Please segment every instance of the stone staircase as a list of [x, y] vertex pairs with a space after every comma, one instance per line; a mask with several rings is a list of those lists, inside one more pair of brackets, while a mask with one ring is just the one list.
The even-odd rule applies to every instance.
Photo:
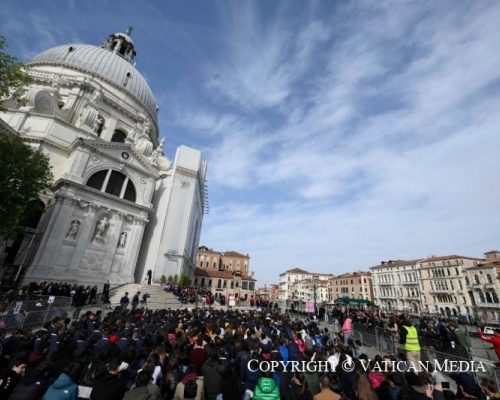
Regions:
[[[113, 306], [119, 305], [121, 299], [127, 291], [130, 303], [128, 307], [130, 310], [133, 297], [139, 290], [141, 292], [138, 299], [142, 300], [143, 294], [148, 293], [151, 295], [147, 302], [147, 307], [150, 309], [160, 309], [169, 308], [176, 309], [189, 307], [185, 304], [181, 304], [177, 297], [170, 293], [165, 292], [163, 289], [163, 285], [155, 284], [150, 285], [134, 284], [128, 284], [120, 287], [115, 290], [112, 290], [110, 294], [110, 301]], [[143, 307], [140, 303], [138, 307]]]

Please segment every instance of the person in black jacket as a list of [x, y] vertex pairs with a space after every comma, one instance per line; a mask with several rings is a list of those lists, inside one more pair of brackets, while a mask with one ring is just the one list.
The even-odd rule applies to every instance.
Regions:
[[49, 377], [54, 365], [51, 361], [43, 361], [37, 366], [36, 370], [25, 375], [17, 385], [8, 400], [38, 400], [47, 390], [50, 385]]
[[12, 393], [15, 387], [20, 381], [24, 375], [28, 362], [25, 358], [17, 358], [10, 362], [8, 367], [0, 371], [0, 399], [8, 399]]
[[309, 392], [307, 381], [303, 372], [296, 372], [294, 376], [291, 381], [291, 386], [288, 393], [287, 400], [312, 400], [313, 397], [310, 391]]
[[216, 352], [212, 352], [211, 356], [203, 366], [202, 370], [204, 378], [204, 392], [207, 400], [215, 400], [218, 395], [222, 393], [222, 385], [223, 377], [227, 367], [227, 363], [224, 362], [220, 363], [219, 360], [219, 356]]
[[121, 364], [121, 359], [115, 358], [108, 364], [108, 373], [95, 382], [90, 396], [91, 400], [100, 400], [104, 399], [109, 400], [122, 400], [127, 389], [126, 385], [119, 377], [119, 368]]
[[243, 393], [243, 385], [241, 382], [239, 375], [239, 369], [237, 365], [232, 364], [227, 368], [222, 385], [222, 395], [224, 400], [241, 400]]

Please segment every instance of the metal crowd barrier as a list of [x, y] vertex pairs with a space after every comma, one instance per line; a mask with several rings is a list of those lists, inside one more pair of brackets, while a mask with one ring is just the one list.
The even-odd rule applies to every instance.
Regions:
[[42, 307], [46, 307], [49, 305], [52, 307], [63, 308], [67, 308], [71, 307], [72, 301], [72, 297], [58, 297], [42, 296], [44, 297], [37, 300], [19, 301], [14, 301], [9, 304], [7, 310], [10, 311], [17, 309], [20, 302], [22, 304], [20, 309], [26, 312], [39, 311]]
[[14, 329], [21, 328], [25, 318], [24, 314], [5, 314], [0, 316], [0, 328], [10, 330]]
[[70, 315], [71, 315], [72, 311], [71, 309], [62, 309], [54, 308], [56, 309], [51, 309], [40, 311], [35, 311], [27, 313], [22, 324], [22, 328], [29, 327], [38, 326], [42, 325], [46, 322], [51, 320], [56, 317], [65, 318]]
[[[419, 338], [421, 349], [420, 354], [421, 362], [436, 362], [442, 365], [446, 362], [471, 362], [477, 355], [469, 351], [463, 346], [450, 347], [444, 346], [439, 341], [427, 339], [423, 344]], [[394, 338], [383, 334], [384, 330], [377, 328], [369, 328], [362, 324], [357, 323], [353, 324], [352, 335], [352, 340], [360, 340], [362, 344], [372, 347], [381, 352], [381, 355], [392, 354], [396, 356], [400, 353], [405, 353], [402, 345], [396, 342]], [[483, 362], [482, 366], [486, 369], [486, 373], [482, 373], [481, 376], [490, 377], [495, 377], [498, 386], [500, 382], [500, 372], [495, 368]], [[478, 375], [474, 374], [477, 380]]]
[[2, 315], [0, 317], [0, 328], [9, 330], [16, 329], [20, 329], [28, 327], [41, 326], [46, 322], [51, 320], [56, 317], [65, 318], [72, 315], [74, 309], [64, 309], [51, 307], [43, 310], [31, 311], [26, 313], [22, 310], [16, 314], [11, 313]]

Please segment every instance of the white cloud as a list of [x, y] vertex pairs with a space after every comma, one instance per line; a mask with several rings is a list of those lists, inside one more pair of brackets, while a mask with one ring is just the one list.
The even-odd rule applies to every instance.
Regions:
[[[231, 213], [232, 223], [220, 225], [208, 217], [203, 239], [210, 238], [212, 247], [236, 248], [245, 242], [245, 251], [254, 256], [252, 262], [266, 282], [276, 280], [276, 273], [268, 271], [270, 266], [281, 271], [296, 266], [324, 271], [366, 268], [386, 258], [419, 258], [429, 254], [465, 253], [474, 257], [489, 249], [500, 232], [495, 222], [499, 217], [500, 196], [495, 159], [500, 141], [495, 133], [500, 119], [498, 97], [495, 90], [500, 74], [500, 57], [495, 50], [500, 35], [496, 27], [500, 9], [492, 4], [453, 9], [443, 6], [430, 10], [392, 4], [388, 7], [380, 7], [371, 14], [365, 9], [364, 19], [352, 18], [346, 22], [343, 41], [335, 41], [329, 49], [328, 68], [314, 70], [313, 65], [320, 55], [313, 51], [308, 73], [315, 77], [300, 91], [283, 96], [278, 112], [283, 113], [284, 122], [269, 136], [277, 152], [273, 158], [261, 158], [256, 168], [263, 193], [274, 185], [290, 189], [296, 197], [284, 206], [271, 209], [261, 206], [250, 218]], [[291, 76], [285, 87], [294, 88], [299, 78]], [[344, 8], [341, 18], [350, 12]]]

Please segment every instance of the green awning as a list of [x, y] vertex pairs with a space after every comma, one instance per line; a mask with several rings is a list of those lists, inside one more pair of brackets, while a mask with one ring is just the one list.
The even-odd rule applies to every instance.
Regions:
[[374, 306], [375, 304], [372, 302], [368, 300], [362, 299], [357, 299], [345, 297], [343, 298], [338, 299], [335, 301], [341, 302], [345, 304], [365, 304], [370, 306]]

